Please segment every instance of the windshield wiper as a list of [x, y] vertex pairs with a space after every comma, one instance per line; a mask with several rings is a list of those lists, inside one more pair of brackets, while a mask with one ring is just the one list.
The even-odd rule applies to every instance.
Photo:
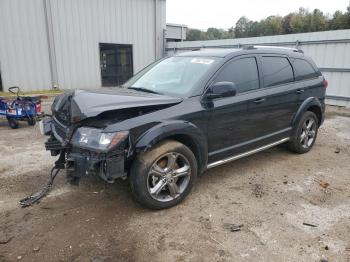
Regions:
[[131, 89], [144, 92], [156, 94], [160, 94], [160, 93], [146, 88], [140, 87], [128, 87], [128, 89]]

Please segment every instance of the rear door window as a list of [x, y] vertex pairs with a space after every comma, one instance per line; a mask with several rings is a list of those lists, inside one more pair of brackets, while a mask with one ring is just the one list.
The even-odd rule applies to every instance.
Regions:
[[301, 59], [295, 59], [293, 63], [295, 71], [295, 76], [296, 80], [304, 80], [313, 78], [318, 77], [318, 75], [317, 71], [313, 68], [311, 64], [305, 60]]
[[217, 76], [214, 83], [221, 82], [225, 81], [234, 83], [237, 89], [237, 93], [242, 93], [259, 88], [259, 78], [258, 74], [257, 63], [255, 57], [247, 57], [243, 58], [227, 63]]
[[294, 81], [293, 69], [289, 61], [286, 57], [270, 56], [263, 56], [262, 59], [262, 68], [264, 79], [264, 86], [267, 87], [288, 83]]

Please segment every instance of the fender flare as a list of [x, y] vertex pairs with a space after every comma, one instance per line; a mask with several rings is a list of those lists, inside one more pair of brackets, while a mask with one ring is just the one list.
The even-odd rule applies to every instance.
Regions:
[[[299, 107], [299, 108], [293, 118], [292, 123], [292, 127], [294, 128], [297, 124], [302, 116], [310, 107], [314, 106], [318, 107], [321, 111], [322, 113], [322, 105], [318, 98], [314, 97], [308, 97]], [[322, 115], [321, 124], [323, 121], [323, 117], [324, 119], [323, 113]]]
[[206, 168], [208, 156], [208, 148], [206, 136], [203, 133], [198, 127], [187, 121], [175, 120], [171, 121], [162, 122], [154, 126], [141, 135], [135, 144], [134, 149], [135, 152], [144, 152], [151, 148], [155, 144], [167, 138], [174, 136], [184, 136], [189, 139], [193, 142], [192, 145], [196, 148], [190, 148], [196, 156], [200, 173]]

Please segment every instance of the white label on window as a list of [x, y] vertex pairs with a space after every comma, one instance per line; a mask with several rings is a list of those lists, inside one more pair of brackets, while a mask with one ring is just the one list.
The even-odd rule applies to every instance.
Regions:
[[215, 60], [209, 59], [195, 58], [191, 60], [191, 63], [204, 64], [209, 65], [213, 63], [214, 61]]

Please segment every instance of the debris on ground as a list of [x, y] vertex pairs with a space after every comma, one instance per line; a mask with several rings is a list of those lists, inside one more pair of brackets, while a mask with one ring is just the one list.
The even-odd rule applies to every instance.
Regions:
[[329, 183], [324, 181], [320, 181], [319, 185], [323, 188], [327, 188], [330, 184]]
[[221, 249], [218, 251], [220, 257], [223, 257], [225, 255], [225, 251]]
[[5, 167], [0, 167], [0, 174], [5, 172], [6, 170], [7, 172], [7, 168]]
[[264, 194], [263, 188], [261, 184], [256, 184], [254, 185], [253, 186], [253, 195], [255, 195], [255, 197], [259, 198], [263, 198], [262, 197]]
[[238, 224], [224, 223], [223, 226], [223, 228], [228, 230], [232, 232], [235, 232], [240, 231], [243, 226], [243, 224]]
[[12, 239], [14, 237], [5, 235], [0, 235], [0, 244], [5, 244], [9, 243]]
[[40, 203], [40, 200], [46, 196], [51, 190], [54, 180], [61, 169], [61, 168], [56, 166], [56, 163], [55, 165], [51, 170], [48, 182], [47, 182], [46, 186], [43, 187], [43, 189], [29, 196], [24, 198], [19, 201], [21, 207], [24, 208], [31, 206], [36, 203]]
[[312, 227], [317, 227], [317, 225], [312, 224], [304, 222], [303, 221], [303, 225], [309, 226]]
[[208, 218], [204, 218], [202, 215], [199, 219], [199, 220], [203, 225], [206, 229], [212, 229], [212, 225], [210, 219]]

